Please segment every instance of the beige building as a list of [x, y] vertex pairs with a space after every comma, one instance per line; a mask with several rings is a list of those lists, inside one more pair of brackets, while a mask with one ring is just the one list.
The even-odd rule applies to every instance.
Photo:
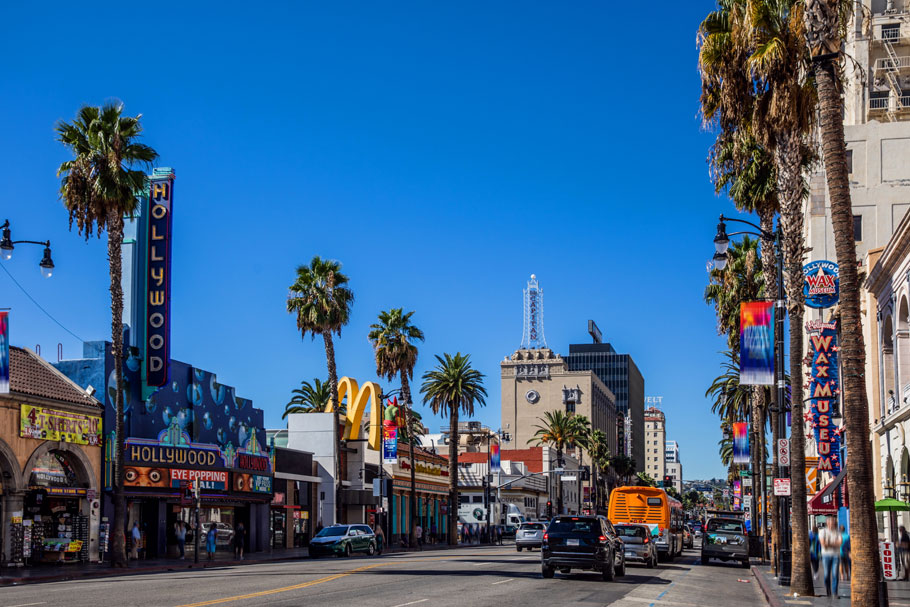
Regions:
[[522, 449], [533, 439], [538, 424], [546, 411], [557, 411], [586, 416], [591, 422], [593, 428], [601, 430], [606, 434], [611, 453], [617, 453], [617, 424], [615, 396], [592, 371], [569, 371], [567, 364], [561, 356], [546, 348], [534, 349], [520, 349], [501, 362], [501, 419], [503, 426], [512, 434], [513, 448]]
[[645, 468], [644, 472], [660, 484], [666, 474], [666, 425], [664, 413], [655, 407], [649, 407], [645, 412]]

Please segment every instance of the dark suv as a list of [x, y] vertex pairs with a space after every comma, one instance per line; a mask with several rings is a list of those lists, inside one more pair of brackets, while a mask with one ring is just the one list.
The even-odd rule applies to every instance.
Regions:
[[604, 516], [558, 516], [551, 521], [542, 540], [541, 570], [544, 578], [552, 578], [556, 569], [565, 574], [569, 573], [572, 569], [591, 570], [600, 572], [604, 581], [612, 581], [615, 576], [622, 576], [625, 572], [625, 560], [622, 540], [617, 536], [611, 523]]

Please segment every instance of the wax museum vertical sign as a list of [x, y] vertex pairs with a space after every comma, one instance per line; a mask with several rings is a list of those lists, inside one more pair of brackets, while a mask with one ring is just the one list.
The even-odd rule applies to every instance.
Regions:
[[774, 386], [774, 329], [772, 307], [772, 302], [757, 301], [741, 303], [740, 334], [740, 385]]
[[9, 313], [5, 311], [0, 311], [0, 394], [9, 393], [10, 387], [10, 363], [9, 340]]
[[147, 248], [146, 305], [146, 336], [145, 343], [146, 385], [160, 387], [168, 382], [169, 374], [171, 247], [174, 173], [169, 169], [156, 169], [150, 179], [150, 187], [146, 243]]
[[839, 389], [838, 364], [837, 322], [810, 321], [805, 324], [809, 338], [812, 363], [810, 371], [809, 396], [811, 398], [809, 410], [806, 414], [806, 421], [812, 429], [815, 438], [818, 455], [818, 469], [828, 471], [835, 475], [839, 474], [841, 467], [840, 456], [841, 428], [835, 425], [834, 418], [837, 412]]

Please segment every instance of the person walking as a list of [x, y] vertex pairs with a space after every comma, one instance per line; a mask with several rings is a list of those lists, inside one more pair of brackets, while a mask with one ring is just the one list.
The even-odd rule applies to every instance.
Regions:
[[207, 558], [209, 561], [213, 561], [215, 557], [217, 538], [217, 528], [215, 523], [211, 523], [206, 534], [206, 546]]
[[466, 543], [466, 525], [463, 524], [460, 531], [460, 535], [461, 543], [464, 544]]
[[435, 520], [431, 522], [430, 531], [430, 537], [431, 543], [436, 544], [438, 541], [438, 530], [437, 525]]
[[138, 525], [138, 522], [134, 522], [131, 532], [131, 551], [130, 558], [133, 560], [139, 560], [139, 553], [138, 553], [141, 541], [141, 532]]
[[419, 522], [416, 522], [415, 526], [416, 544], [418, 549], [422, 551], [423, 539], [423, 529]]
[[186, 525], [183, 521], [179, 520], [175, 522], [175, 535], [179, 551], [179, 560], [185, 560], [185, 549], [187, 530]]
[[837, 528], [835, 516], [828, 516], [826, 523], [826, 527], [820, 532], [821, 555], [824, 574], [824, 582], [827, 596], [838, 596], [839, 569], [840, 551], [842, 543], [842, 537]]
[[239, 521], [235, 527], [233, 535], [234, 554], [237, 559], [239, 556], [239, 560], [243, 560], [243, 556], [245, 532], [245, 528], [243, 522]]
[[840, 556], [841, 560], [840, 564], [841, 568], [841, 576], [848, 580], [851, 574], [851, 564], [852, 566], [850, 551], [850, 537], [844, 526], [840, 525], [840, 531], [842, 539]]
[[906, 580], [910, 579], [910, 535], [902, 524], [899, 528], [899, 540], [898, 545], [900, 564], [902, 570], [901, 579]]
[[818, 529], [814, 527], [810, 530], [809, 536], [810, 548], [810, 562], [813, 575], [813, 579], [817, 579], [817, 577], [819, 566], [819, 553], [820, 549]]

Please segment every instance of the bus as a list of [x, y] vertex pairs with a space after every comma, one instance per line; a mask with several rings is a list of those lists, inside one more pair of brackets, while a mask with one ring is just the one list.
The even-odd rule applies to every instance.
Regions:
[[683, 553], [683, 542], [684, 511], [681, 503], [668, 495], [663, 489], [643, 486], [629, 486], [613, 489], [609, 501], [608, 518], [614, 525], [626, 523], [647, 525], [650, 529], [660, 557], [664, 559], [671, 559]]

